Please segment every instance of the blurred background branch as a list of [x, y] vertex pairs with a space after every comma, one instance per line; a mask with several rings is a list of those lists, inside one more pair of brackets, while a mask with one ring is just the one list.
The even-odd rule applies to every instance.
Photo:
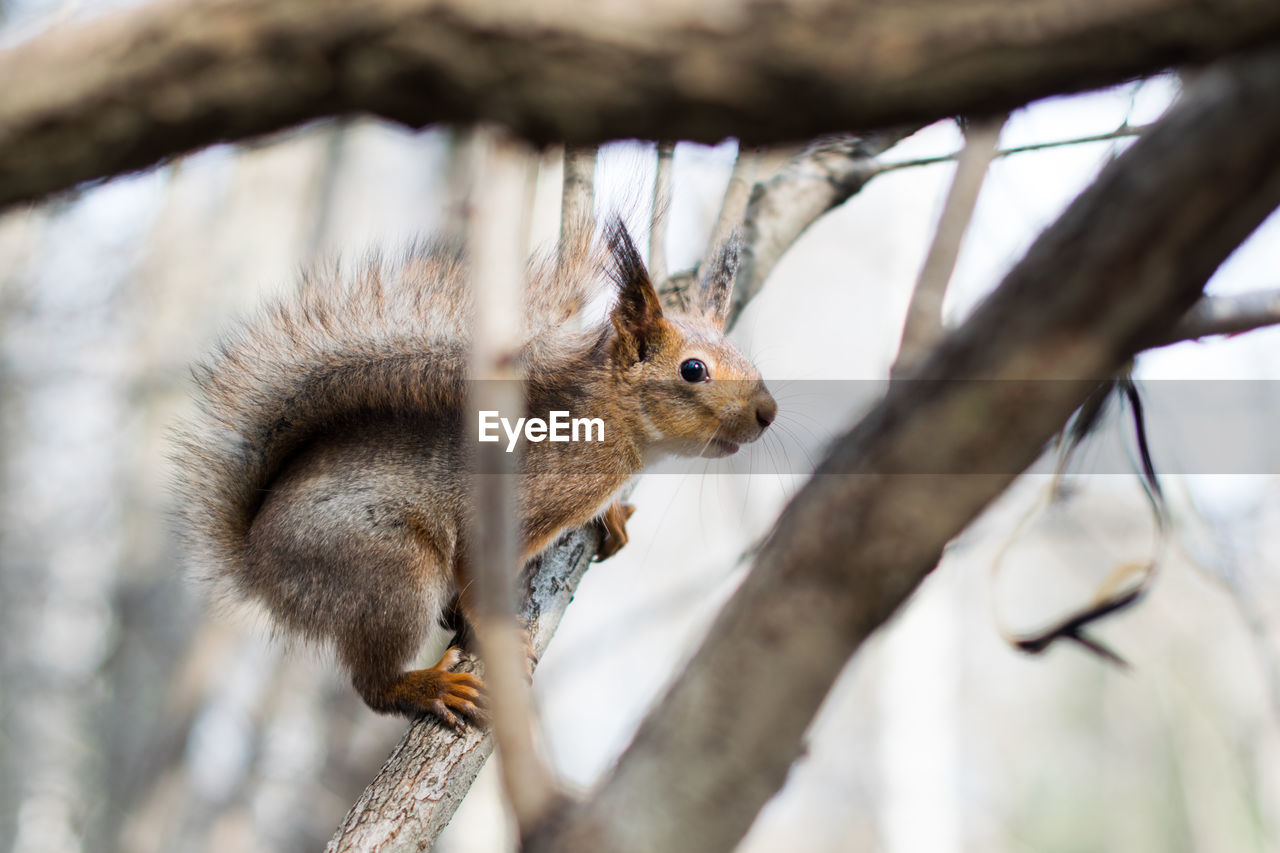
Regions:
[[0, 208], [151, 164], [215, 142], [245, 140], [322, 117], [366, 112], [414, 127], [442, 121], [494, 120], [536, 143], [555, 141], [585, 144], [626, 137], [715, 140], [731, 134], [753, 144], [803, 140], [820, 134], [1009, 109], [1034, 98], [1114, 83], [1176, 63], [1203, 62], [1280, 36], [1280, 8], [1268, 0], [1232, 0], [1230, 13], [1190, 0], [1091, 0], [1069, 4], [1048, 0], [1012, 5], [932, 0], [907, 7], [869, 2], [635, 6], [587, 3], [502, 4], [502, 14], [467, 0], [372, 0], [355, 7], [340, 0], [222, 0], [216, 3], [154, 3], [51, 31], [0, 53], [0, 75], [8, 95], [0, 104]]

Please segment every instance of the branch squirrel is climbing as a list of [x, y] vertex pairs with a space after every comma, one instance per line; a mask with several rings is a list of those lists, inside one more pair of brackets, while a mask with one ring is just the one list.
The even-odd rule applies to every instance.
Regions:
[[[470, 467], [477, 435], [466, 386], [473, 308], [464, 253], [443, 244], [423, 244], [395, 263], [369, 261], [347, 277], [334, 272], [305, 274], [295, 294], [276, 303], [231, 333], [196, 371], [201, 411], [181, 432], [176, 457], [182, 533], [200, 567], [239, 597], [261, 603], [285, 631], [332, 647], [363, 700], [375, 711], [413, 716], [431, 713], [450, 725], [484, 720], [484, 687], [474, 674], [449, 670], [461, 655], [455, 645], [431, 669], [407, 669], [436, 623], [454, 628], [462, 645], [469, 634], [468, 530], [473, 528]], [[523, 441], [516, 496], [521, 562], [540, 554], [563, 531], [595, 521], [606, 529], [602, 558], [625, 544], [627, 510], [616, 496], [647, 462], [663, 454], [725, 456], [762, 436], [778, 409], [754, 365], [722, 333], [737, 262], [732, 244], [712, 258], [686, 311], [665, 311], [626, 228], [617, 220], [556, 266], [530, 266], [520, 361], [529, 417], [561, 412], [604, 421], [602, 441]], [[616, 292], [608, 317], [584, 328], [577, 317], [603, 282]]]

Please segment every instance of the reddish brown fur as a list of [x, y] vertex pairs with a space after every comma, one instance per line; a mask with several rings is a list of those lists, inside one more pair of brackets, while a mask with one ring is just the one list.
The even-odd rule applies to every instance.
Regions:
[[[465, 562], [471, 430], [464, 384], [472, 309], [460, 254], [427, 245], [397, 265], [369, 262], [352, 276], [305, 277], [297, 293], [230, 337], [196, 374], [203, 395], [202, 415], [182, 439], [178, 461], [186, 533], [201, 560], [240, 595], [262, 602], [284, 627], [312, 640], [331, 643], [360, 693], [374, 710], [412, 715], [432, 713], [453, 724], [483, 715], [480, 685], [473, 677], [449, 672], [453, 651], [431, 670], [404, 671], [430, 630], [458, 598], [457, 577]], [[533, 270], [525, 306], [526, 336], [522, 354], [530, 415], [544, 417], [553, 409], [606, 421], [604, 442], [524, 443], [518, 502], [524, 560], [539, 553], [562, 531], [596, 519], [647, 459], [662, 453], [721, 455], [763, 433], [777, 409], [753, 366], [719, 331], [733, 274], [728, 253], [704, 279], [697, 308], [682, 316], [666, 316], [627, 233], [619, 223], [609, 229], [608, 246], [586, 246], [557, 270]], [[607, 324], [575, 331], [568, 321], [608, 270], [620, 295]], [[692, 384], [680, 379], [680, 365], [689, 357], [704, 360], [711, 380]], [[626, 516], [616, 509], [607, 519], [616, 551]]]

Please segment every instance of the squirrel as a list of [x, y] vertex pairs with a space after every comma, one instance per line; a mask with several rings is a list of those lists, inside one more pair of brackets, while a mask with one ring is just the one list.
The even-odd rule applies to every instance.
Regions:
[[[438, 241], [415, 246], [398, 263], [372, 259], [350, 275], [307, 272], [295, 292], [237, 328], [195, 372], [200, 412], [180, 431], [176, 457], [182, 533], [195, 558], [238, 597], [259, 601], [285, 631], [332, 647], [363, 701], [376, 712], [434, 716], [455, 728], [484, 722], [484, 686], [475, 674], [450, 671], [462, 656], [456, 644], [432, 668], [407, 669], [436, 623], [455, 629], [459, 645], [470, 630], [466, 531], [471, 529], [469, 458], [477, 431], [467, 412], [472, 307], [464, 252]], [[539, 554], [562, 532], [594, 521], [605, 529], [601, 559], [625, 543], [629, 511], [616, 496], [648, 460], [663, 454], [722, 457], [759, 438], [777, 415], [777, 406], [753, 364], [722, 333], [738, 255], [732, 245], [716, 254], [683, 311], [665, 310], [624, 224], [615, 219], [600, 238], [588, 236], [558, 264], [532, 265], [527, 281], [520, 362], [529, 414], [563, 410], [605, 422], [603, 440], [561, 443], [523, 441], [516, 500], [521, 564]], [[577, 318], [602, 281], [616, 292], [608, 317], [585, 327]]]

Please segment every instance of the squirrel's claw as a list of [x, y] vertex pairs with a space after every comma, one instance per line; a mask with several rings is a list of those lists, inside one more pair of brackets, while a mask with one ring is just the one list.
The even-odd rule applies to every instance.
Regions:
[[466, 729], [465, 721], [481, 727], [487, 725], [487, 699], [482, 689], [483, 685], [479, 678], [470, 673], [449, 673], [459, 677], [457, 681], [446, 685], [446, 691], [437, 699], [427, 703], [426, 710], [447, 725], [460, 732]]
[[487, 725], [488, 700], [483, 680], [472, 672], [455, 672], [451, 669], [466, 658], [464, 654], [457, 646], [451, 646], [433, 669], [439, 673], [440, 680], [438, 698], [428, 704], [428, 710], [448, 725], [460, 731], [465, 728], [462, 719], [479, 726]]
[[454, 645], [448, 649], [437, 664], [432, 667], [403, 673], [390, 683], [372, 688], [356, 683], [366, 701], [375, 710], [402, 713], [408, 716], [431, 715], [454, 730], [463, 731], [467, 723], [482, 727], [487, 724], [488, 700], [483, 679], [471, 672], [456, 672], [451, 670], [465, 659], [464, 653]]
[[635, 510], [635, 506], [616, 499], [595, 522], [602, 531], [602, 539], [596, 555], [597, 561], [602, 561], [612, 556], [630, 540], [626, 531], [626, 523]]

